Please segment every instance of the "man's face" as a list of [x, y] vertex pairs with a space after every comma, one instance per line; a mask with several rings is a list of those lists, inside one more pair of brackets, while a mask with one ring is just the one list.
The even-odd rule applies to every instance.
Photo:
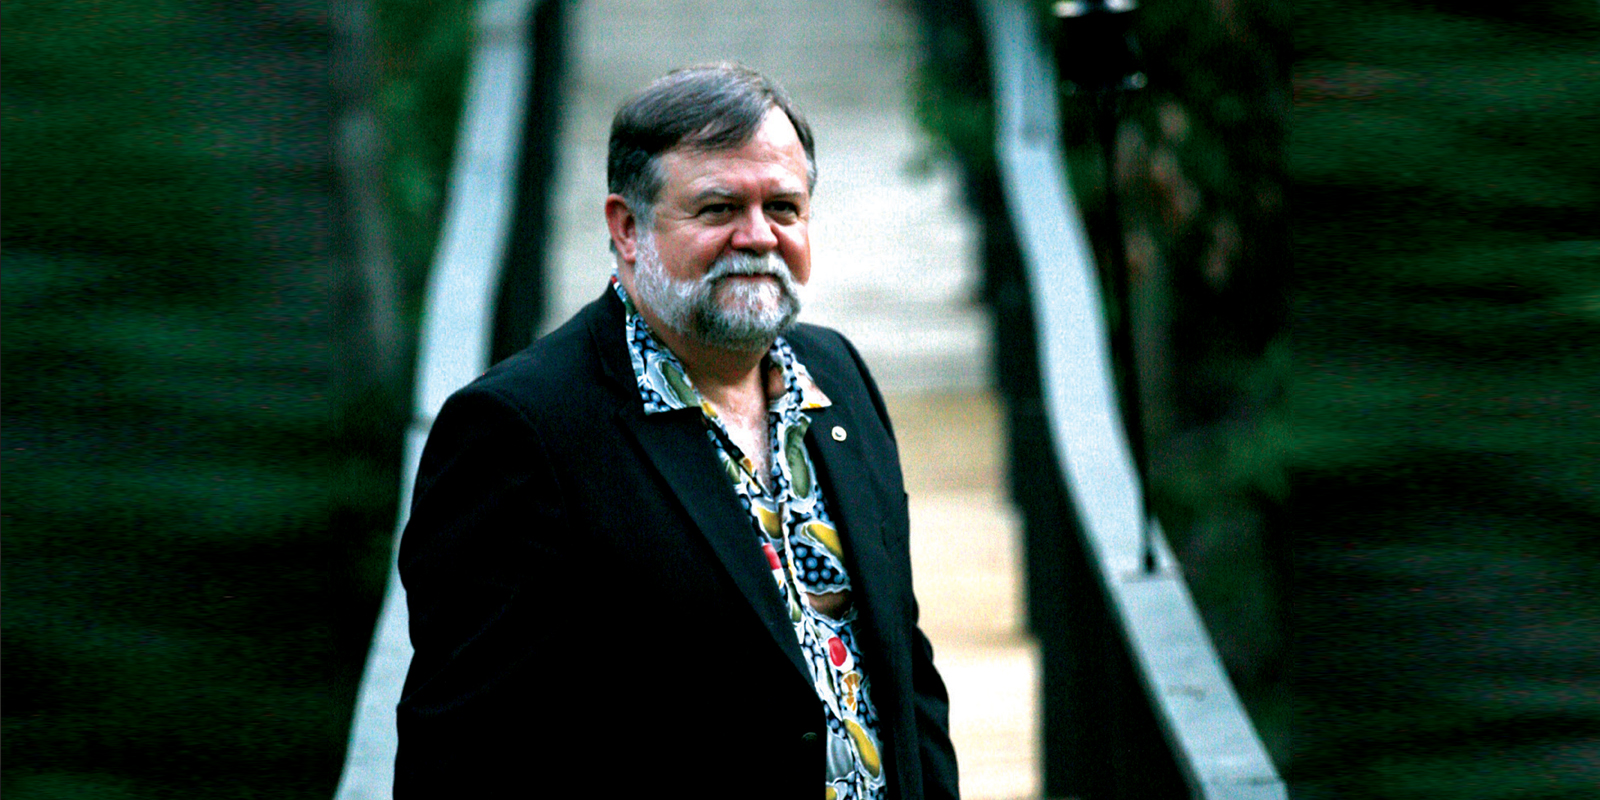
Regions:
[[[810, 269], [808, 225], [810, 213], [806, 155], [793, 126], [782, 112], [773, 108], [748, 143], [736, 149], [711, 152], [681, 148], [667, 152], [661, 159], [665, 177], [650, 230], [612, 220], [625, 280], [631, 278], [630, 295], [655, 320], [708, 345], [737, 350], [762, 349], [792, 321], [800, 306], [796, 288], [808, 282]], [[608, 217], [613, 216], [615, 203], [608, 201]]]
[[[650, 309], [666, 327], [703, 344], [725, 350], [747, 351], [764, 350], [793, 323], [800, 309], [799, 287], [784, 264], [772, 251], [761, 256], [737, 251], [724, 254], [702, 277], [679, 279], [669, 274], [657, 249], [654, 235], [647, 231], [638, 238], [634, 275], [634, 290], [630, 295], [636, 303]], [[761, 276], [772, 280], [753, 280]]]

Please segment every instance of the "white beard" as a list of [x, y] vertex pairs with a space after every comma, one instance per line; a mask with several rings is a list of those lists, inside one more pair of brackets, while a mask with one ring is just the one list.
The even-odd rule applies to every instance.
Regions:
[[[635, 301], [652, 311], [672, 331], [708, 346], [733, 351], [763, 351], [793, 325], [801, 307], [801, 289], [780, 257], [773, 251], [759, 257], [738, 251], [721, 257], [701, 278], [680, 280], [668, 275], [654, 243], [653, 233], [645, 231], [637, 243], [634, 282]], [[771, 275], [777, 282], [722, 280], [735, 275]]]

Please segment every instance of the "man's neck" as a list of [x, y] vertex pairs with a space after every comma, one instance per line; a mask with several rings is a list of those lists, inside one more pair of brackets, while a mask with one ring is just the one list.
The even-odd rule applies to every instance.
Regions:
[[753, 351], [731, 350], [706, 345], [679, 333], [666, 325], [651, 312], [641, 307], [640, 311], [656, 337], [671, 350], [683, 365], [691, 382], [702, 397], [721, 411], [738, 413], [753, 408], [764, 414], [766, 404], [766, 389], [761, 367], [770, 345]]
[[767, 489], [771, 489], [767, 412], [768, 398], [771, 388], [762, 365], [770, 344], [758, 351], [738, 351], [708, 346], [682, 335], [663, 324], [650, 313], [641, 309], [655, 336], [676, 355], [701, 398], [717, 410], [725, 429], [741, 452], [751, 459], [754, 477]]

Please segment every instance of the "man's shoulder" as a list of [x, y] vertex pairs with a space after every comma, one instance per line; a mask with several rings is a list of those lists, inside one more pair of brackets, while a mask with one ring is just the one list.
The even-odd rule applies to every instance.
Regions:
[[794, 354], [820, 388], [835, 404], [861, 411], [868, 410], [879, 419], [891, 440], [894, 435], [886, 403], [865, 362], [853, 344], [840, 332], [827, 327], [800, 323], [784, 335]]
[[[501, 396], [519, 406], [561, 406], [591, 402], [589, 395], [600, 391], [607, 378], [607, 370], [596, 330], [604, 327], [607, 319], [621, 314], [608, 307], [608, 298], [603, 297], [586, 306], [565, 323], [514, 355], [498, 363], [462, 389], [461, 393], [489, 393]], [[622, 328], [619, 320], [615, 326], [617, 343], [622, 342]]]
[[844, 376], [865, 372], [865, 367], [854, 347], [842, 333], [829, 327], [800, 322], [783, 335], [796, 357], [815, 377], [840, 375]]
[[799, 324], [785, 334], [785, 338], [799, 361], [827, 395], [835, 400], [867, 400], [886, 418], [880, 392], [865, 362], [853, 344], [840, 332], [831, 328], [810, 324]]

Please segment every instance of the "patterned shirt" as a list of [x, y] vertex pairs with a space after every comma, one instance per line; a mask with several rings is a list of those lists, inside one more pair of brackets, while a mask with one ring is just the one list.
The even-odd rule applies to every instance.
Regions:
[[782, 393], [768, 400], [768, 427], [770, 490], [757, 481], [755, 464], [732, 439], [717, 410], [696, 391], [680, 360], [656, 339], [615, 276], [611, 283], [626, 307], [625, 335], [646, 415], [699, 407], [710, 441], [739, 501], [752, 514], [752, 546], [762, 549], [809, 667], [814, 687], [825, 708], [827, 728], [826, 800], [874, 800], [885, 795], [877, 711], [869, 698], [870, 684], [862, 670], [853, 604], [836, 620], [813, 608], [807, 594], [822, 595], [850, 590], [839, 534], [831, 520], [804, 439], [811, 419], [803, 412], [832, 405], [780, 336], [763, 359], [763, 367], [781, 377]]

